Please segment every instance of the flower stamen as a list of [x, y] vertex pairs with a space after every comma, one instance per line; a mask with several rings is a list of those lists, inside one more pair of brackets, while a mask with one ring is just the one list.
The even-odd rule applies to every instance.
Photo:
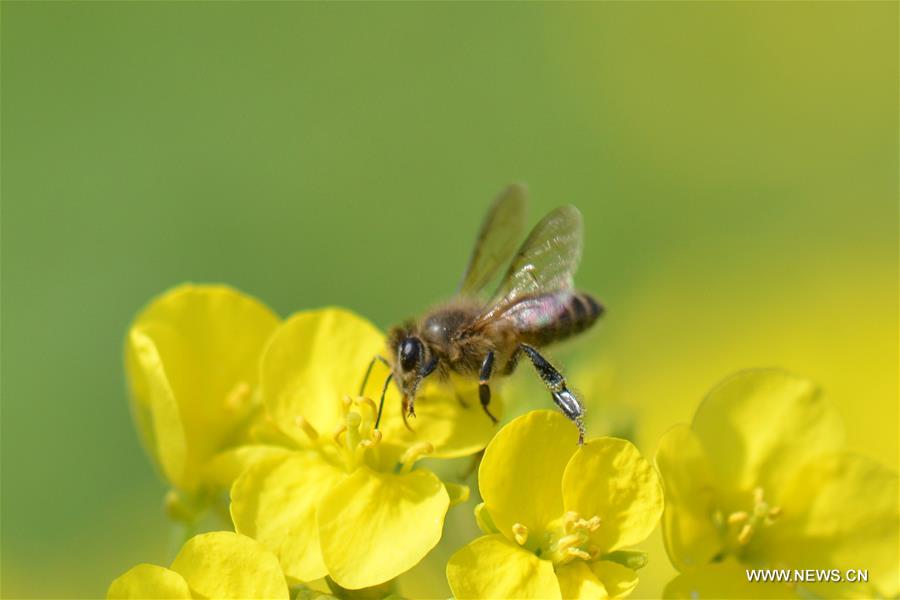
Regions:
[[295, 424], [304, 432], [311, 442], [317, 442], [319, 435], [319, 433], [307, 419], [301, 415], [295, 416]]
[[347, 428], [346, 424], [340, 424], [335, 430], [332, 437], [336, 445], [340, 447], [342, 444], [340, 436], [346, 432]]
[[587, 561], [591, 560], [591, 555], [587, 552], [578, 548], [573, 547], [566, 550], [566, 554], [574, 558], [579, 558], [583, 560]]
[[527, 541], [528, 537], [528, 528], [524, 525], [520, 523], [516, 523], [512, 526], [512, 530], [515, 541], [520, 545], [524, 546]]
[[727, 518], [728, 525], [739, 525], [736, 540], [740, 547], [746, 546], [760, 527], [764, 525], [771, 525], [781, 516], [783, 511], [781, 507], [772, 507], [765, 499], [763, 487], [756, 487], [753, 491], [753, 507], [751, 511], [734, 511]]
[[745, 511], [737, 511], [730, 514], [727, 519], [727, 522], [732, 525], [745, 523], [749, 519], [750, 515]]
[[748, 544], [754, 532], [754, 526], [748, 523], [743, 526], [738, 536], [738, 540], [739, 544], [743, 546]]
[[409, 473], [412, 469], [416, 461], [425, 456], [434, 452], [434, 448], [431, 443], [422, 441], [414, 444], [407, 449], [401, 457], [400, 460], [402, 466], [400, 470], [401, 473]]

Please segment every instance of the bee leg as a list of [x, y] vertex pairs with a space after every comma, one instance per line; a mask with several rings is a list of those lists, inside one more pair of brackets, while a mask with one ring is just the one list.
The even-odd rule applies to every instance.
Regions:
[[550, 391], [554, 401], [564, 414], [574, 422], [579, 430], [579, 445], [584, 444], [584, 427], [583, 423], [584, 409], [577, 397], [568, 389], [565, 379], [562, 374], [545, 359], [537, 350], [530, 346], [522, 344], [521, 348], [528, 356], [537, 372]]
[[410, 400], [405, 394], [402, 400], [402, 414], [403, 422], [405, 426], [409, 431], [414, 432], [414, 431], [408, 422], [408, 416], [411, 415], [415, 418], [415, 414], [412, 402]]
[[490, 418], [494, 424], [499, 423], [497, 419], [490, 411], [488, 407], [490, 403], [491, 395], [490, 387], [488, 382], [492, 372], [494, 360], [494, 352], [489, 350], [481, 366], [479, 377], [479, 397], [481, 405], [484, 411]]
[[382, 415], [386, 393], [389, 385], [393, 377], [393, 373], [390, 373], [386, 379], [383, 386], [382, 392], [380, 398], [377, 415], [374, 427], [376, 429], [378, 429]]
[[367, 368], [361, 384], [360, 386], [358, 395], [362, 396], [369, 378], [371, 374], [373, 368], [376, 361], [379, 361], [390, 369], [390, 365], [387, 360], [383, 357], [379, 355], [375, 355], [369, 364]]

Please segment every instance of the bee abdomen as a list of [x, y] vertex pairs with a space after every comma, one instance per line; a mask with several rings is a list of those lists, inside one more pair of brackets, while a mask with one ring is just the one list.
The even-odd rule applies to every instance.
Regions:
[[604, 312], [604, 308], [589, 294], [582, 292], [574, 292], [558, 305], [555, 317], [544, 322], [537, 327], [521, 332], [526, 342], [540, 346], [563, 340], [580, 333], [591, 327]]

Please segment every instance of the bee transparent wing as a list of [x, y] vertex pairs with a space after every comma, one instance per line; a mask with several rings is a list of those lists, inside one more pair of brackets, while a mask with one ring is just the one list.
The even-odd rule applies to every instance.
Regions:
[[524, 298], [556, 293], [572, 289], [574, 274], [580, 260], [583, 235], [583, 223], [580, 211], [576, 207], [569, 205], [554, 209], [536, 225], [513, 259], [507, 272], [481, 320], [482, 322], [498, 317], [508, 308]]
[[522, 184], [512, 184], [496, 197], [484, 218], [470, 259], [464, 276], [459, 288], [459, 294], [467, 296], [475, 296], [489, 283], [512, 256], [518, 242], [523, 234], [525, 223], [527, 190]]

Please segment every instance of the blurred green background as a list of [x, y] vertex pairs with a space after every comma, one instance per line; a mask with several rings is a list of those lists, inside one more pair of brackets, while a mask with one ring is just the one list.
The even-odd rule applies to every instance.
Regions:
[[[557, 204], [575, 202], [585, 214], [587, 238], [578, 286], [596, 293], [610, 309], [601, 327], [578, 347], [604, 379], [605, 401], [636, 412], [639, 446], [650, 456], [668, 425], [689, 419], [706, 389], [739, 367], [779, 365], [818, 380], [846, 417], [851, 446], [894, 467], [898, 464], [898, 4], [889, 2], [605, 4], [26, 3], [2, 2], [2, 593], [4, 597], [102, 597], [110, 580], [137, 562], [168, 563], [168, 526], [160, 509], [164, 488], [139, 447], [125, 398], [121, 348], [128, 321], [149, 298], [180, 281], [226, 282], [260, 298], [281, 314], [326, 304], [348, 305], [384, 327], [450, 294], [458, 280], [485, 205], [507, 181], [529, 182], [533, 220]], [[655, 597], [671, 573], [657, 539], [636, 597]], [[588, 367], [575, 386], [590, 388]]]

